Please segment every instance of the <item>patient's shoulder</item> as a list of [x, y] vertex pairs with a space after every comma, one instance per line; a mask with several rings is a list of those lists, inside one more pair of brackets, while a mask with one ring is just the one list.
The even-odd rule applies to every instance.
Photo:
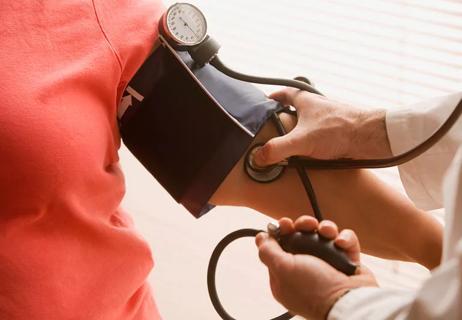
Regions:
[[102, 31], [115, 55], [116, 55], [121, 67], [123, 81], [129, 81], [144, 61], [150, 52], [158, 36], [158, 22], [165, 11], [165, 7], [161, 0], [119, 0], [115, 1], [111, 0], [94, 0], [95, 11]]

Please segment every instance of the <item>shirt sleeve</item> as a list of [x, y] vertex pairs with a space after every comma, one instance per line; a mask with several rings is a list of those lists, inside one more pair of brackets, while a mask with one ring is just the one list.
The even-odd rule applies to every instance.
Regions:
[[[329, 320], [347, 319], [352, 320], [364, 320], [368, 319], [383, 320], [399, 319], [424, 320], [462, 319], [462, 164], [462, 149], [457, 150], [461, 143], [461, 125], [460, 120], [446, 138], [428, 152], [432, 157], [424, 154], [423, 159], [415, 159], [410, 167], [399, 168], [406, 187], [417, 195], [425, 196], [425, 192], [429, 193], [440, 192], [433, 195], [433, 201], [426, 204], [433, 204], [442, 202], [440, 198], [444, 193], [444, 203], [446, 211], [445, 220], [446, 220], [443, 259], [442, 264], [432, 272], [432, 276], [424, 283], [420, 290], [414, 292], [410, 291], [376, 288], [360, 288], [353, 290], [340, 299], [333, 307], [328, 316]], [[391, 136], [393, 151], [398, 153], [407, 150], [413, 143], [422, 141], [422, 134], [429, 132], [425, 126], [433, 124], [433, 128], [439, 127], [441, 122], [434, 123], [430, 119], [444, 119], [453, 109], [458, 104], [462, 94], [456, 94], [446, 98], [436, 99], [422, 105], [418, 113], [407, 111], [401, 116], [397, 114], [392, 114], [391, 125], [397, 127], [389, 127], [396, 136]], [[448, 167], [448, 173], [444, 179], [443, 189], [443, 173]], [[431, 175], [431, 171], [439, 173]], [[401, 141], [397, 138], [402, 134]], [[402, 121], [402, 127], [397, 124]], [[437, 190], [442, 188], [444, 192]]]
[[[400, 176], [407, 194], [418, 207], [427, 210], [437, 209], [443, 207], [442, 184], [445, 173], [456, 153], [458, 148], [462, 143], [462, 120], [459, 120], [447, 135], [433, 147], [421, 156], [399, 167]], [[433, 134], [443, 123], [462, 99], [462, 92], [425, 101], [397, 111], [388, 111], [386, 119], [387, 129], [392, 151], [394, 155], [402, 154], [421, 143]]]
[[459, 245], [458, 255], [446, 262], [434, 272], [431, 278], [425, 282], [423, 286], [418, 292], [414, 292], [394, 289], [372, 288], [360, 288], [351, 291], [339, 300], [334, 306], [328, 316], [328, 320], [338, 320], [342, 319], [357, 320], [365, 320], [369, 319], [382, 320], [398, 320], [405, 319], [414, 320], [461, 319], [462, 314], [462, 310], [460, 302], [462, 298], [461, 290], [462, 256], [462, 241]]
[[118, 0], [114, 1], [102, 0], [93, 0], [97, 17], [103, 32], [120, 65], [120, 70], [121, 74], [119, 88], [119, 96], [127, 84], [143, 63], [152, 50], [158, 35], [158, 23], [162, 15], [167, 10], [161, 0]]
[[338, 320], [342, 319], [357, 320], [373, 319], [378, 320], [401, 319], [405, 319], [408, 313], [411, 303], [414, 299], [414, 295], [410, 292], [389, 289], [375, 288], [367, 288], [365, 287], [352, 290], [338, 301], [329, 313], [328, 320]]

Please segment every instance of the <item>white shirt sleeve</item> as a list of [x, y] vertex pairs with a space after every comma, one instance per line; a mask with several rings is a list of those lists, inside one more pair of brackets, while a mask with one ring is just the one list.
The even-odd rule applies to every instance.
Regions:
[[[399, 167], [400, 176], [407, 194], [418, 207], [427, 210], [443, 208], [442, 184], [445, 173], [453, 159], [458, 148], [462, 141], [462, 120], [459, 120], [445, 137], [433, 147], [418, 158]], [[433, 99], [413, 105], [407, 108], [388, 112], [386, 122], [389, 140], [393, 154], [398, 155], [403, 153], [418, 145], [428, 138], [443, 124], [462, 98], [462, 92], [451, 95]]]
[[461, 273], [462, 251], [459, 249], [459, 256], [445, 263], [435, 271], [431, 277], [418, 292], [414, 292], [395, 289], [371, 288], [364, 287], [352, 290], [337, 302], [329, 314], [328, 320], [367, 320], [371, 319], [378, 320], [458, 320], [462, 319], [462, 312], [461, 303], [462, 299], [461, 286]]
[[370, 287], [366, 287], [352, 290], [339, 300], [329, 314], [328, 320], [338, 320], [342, 319], [357, 320], [374, 319], [378, 320], [391, 319], [405, 319], [408, 314], [411, 304], [414, 299], [412, 292]]
[[442, 264], [432, 272], [432, 276], [425, 282], [420, 290], [414, 292], [394, 289], [372, 288], [362, 288], [354, 289], [339, 300], [334, 306], [328, 316], [328, 320], [366, 320], [370, 319], [379, 320], [399, 320], [403, 319], [418, 320], [462, 320], [462, 149], [460, 149], [450, 169], [450, 173], [445, 180], [445, 191], [446, 221], [445, 246]]
[[[443, 193], [446, 212], [446, 221], [443, 260], [442, 264], [432, 272], [432, 276], [425, 282], [420, 290], [414, 292], [394, 289], [372, 288], [362, 288], [354, 289], [339, 300], [333, 307], [328, 316], [328, 320], [338, 320], [342, 319], [357, 320], [373, 319], [378, 320], [404, 319], [421, 320], [443, 320], [462, 319], [462, 125], [462, 121], [459, 120], [449, 134], [440, 142], [425, 154], [400, 168], [400, 174], [408, 194], [421, 207], [432, 209], [443, 206]], [[393, 152], [398, 154], [408, 150], [430, 136], [443, 122], [462, 98], [462, 93], [442, 98], [434, 99], [405, 110], [390, 113], [387, 119], [387, 127]], [[446, 170], [448, 173], [443, 180]]]

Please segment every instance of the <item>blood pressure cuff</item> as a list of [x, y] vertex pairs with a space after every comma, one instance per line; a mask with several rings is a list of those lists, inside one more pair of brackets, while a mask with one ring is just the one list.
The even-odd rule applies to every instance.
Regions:
[[200, 68], [195, 65], [188, 53], [175, 51], [169, 47], [161, 46], [147, 59], [125, 90], [119, 109], [119, 123], [122, 139], [130, 151], [170, 194], [177, 201], [196, 217], [200, 217], [212, 208], [208, 201], [253, 141], [255, 136], [273, 112], [282, 107], [252, 85], [230, 78], [209, 65]]

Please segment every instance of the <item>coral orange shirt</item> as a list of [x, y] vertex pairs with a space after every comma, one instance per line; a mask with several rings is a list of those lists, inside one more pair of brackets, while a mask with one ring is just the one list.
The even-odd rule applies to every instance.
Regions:
[[118, 207], [124, 194], [124, 177], [119, 167], [117, 151], [120, 143], [116, 118], [117, 105], [124, 87], [148, 55], [157, 34], [157, 22], [165, 7], [158, 0], [43, 0], [39, 1], [15, 0], [0, 3], [0, 252], [0, 319], [45, 319], [126, 320], [159, 318], [146, 279], [153, 265], [149, 247], [133, 229], [130, 220]]

